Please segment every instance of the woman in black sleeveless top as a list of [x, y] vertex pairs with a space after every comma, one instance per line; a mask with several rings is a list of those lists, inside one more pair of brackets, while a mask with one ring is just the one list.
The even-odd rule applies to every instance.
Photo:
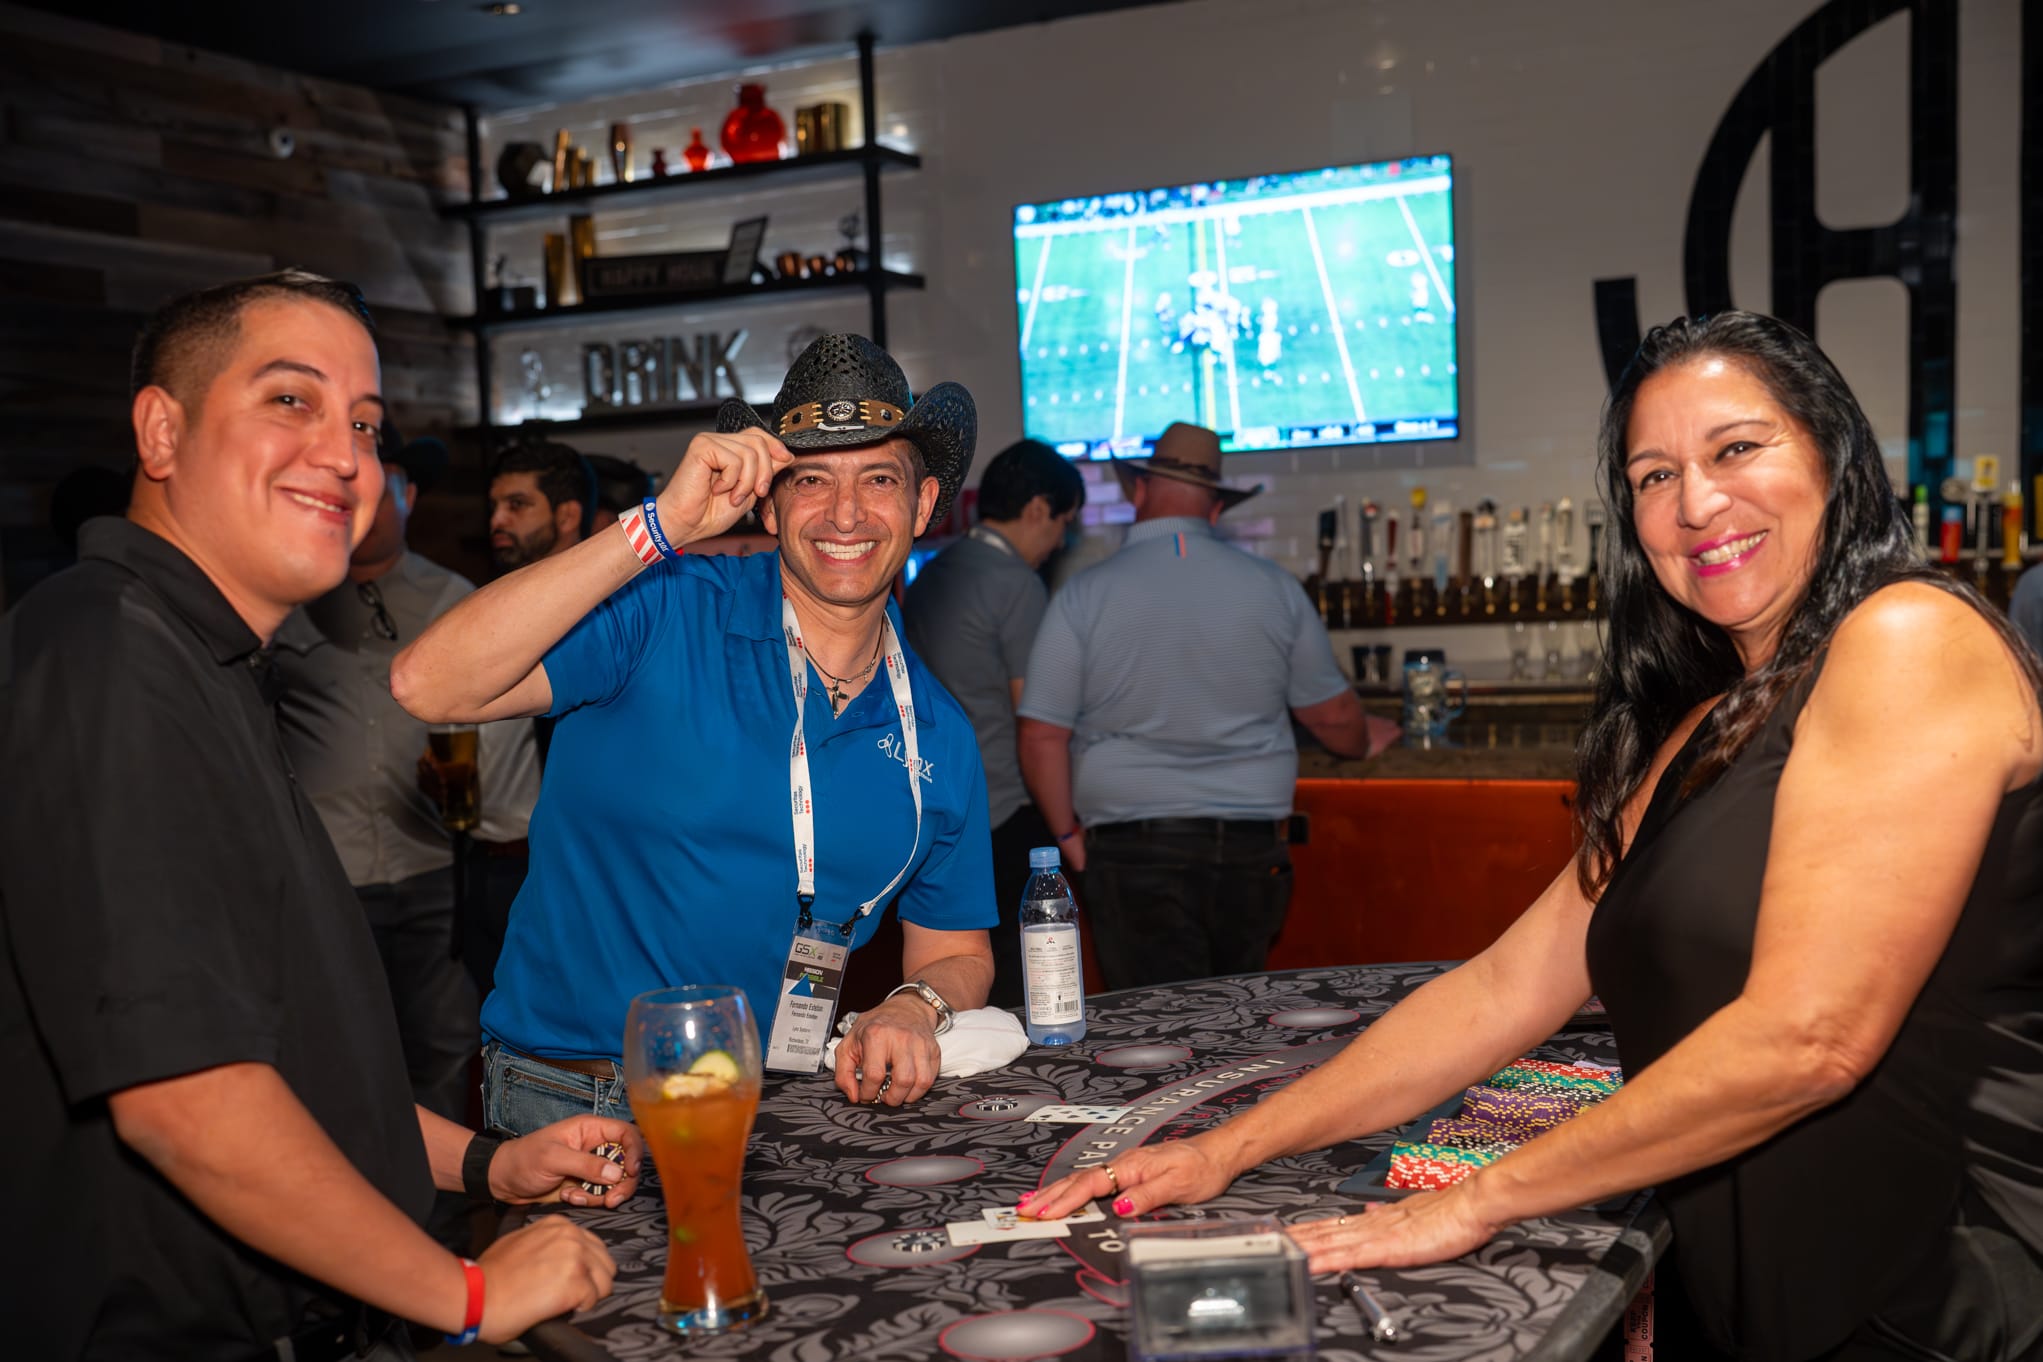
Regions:
[[[1674, 1224], [1677, 1273], [1708, 1345], [1745, 1359], [2043, 1357], [2043, 674], [2033, 653], [1974, 591], [1921, 564], [1868, 423], [1841, 376], [1809, 338], [1772, 318], [1730, 313], [1655, 328], [1614, 392], [1602, 423], [1601, 472], [1612, 518], [1607, 667], [1581, 748], [1577, 860], [1498, 942], [1373, 1024], [1335, 1059], [1221, 1128], [1114, 1161], [1124, 1214], [1213, 1196], [1259, 1161], [1402, 1124], [1549, 1036], [1594, 988], [1609, 1010], [1629, 1082], [1617, 1096], [1451, 1188], [1294, 1230], [1316, 1270], [1430, 1262], [1471, 1251], [1511, 1222], [1657, 1186]], [[1053, 1215], [1109, 1189], [1096, 1169], [1047, 1189], [1030, 1210]]]

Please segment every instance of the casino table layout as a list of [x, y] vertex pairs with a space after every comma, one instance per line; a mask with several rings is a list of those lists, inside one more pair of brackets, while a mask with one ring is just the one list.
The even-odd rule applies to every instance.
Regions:
[[[1089, 1034], [1074, 1046], [1031, 1049], [1003, 1070], [944, 1080], [912, 1107], [850, 1106], [827, 1076], [769, 1076], [744, 1171], [743, 1230], [771, 1307], [764, 1319], [727, 1337], [682, 1341], [656, 1324], [666, 1225], [655, 1177], [619, 1209], [568, 1212], [605, 1241], [620, 1266], [613, 1295], [588, 1312], [541, 1325], [524, 1339], [539, 1358], [578, 1362], [698, 1356], [828, 1362], [838, 1359], [1121, 1359], [1128, 1354], [1122, 1220], [1111, 1215], [1064, 1238], [952, 1247], [942, 1230], [1101, 1157], [1207, 1128], [1325, 1059], [1395, 1002], [1449, 966], [1431, 963], [1327, 968], [1237, 976], [1106, 994], [1088, 1000]], [[1397, 1347], [1373, 1343], [1358, 1310], [1328, 1277], [1315, 1279], [1320, 1358], [1548, 1359], [1588, 1357], [1614, 1325], [1667, 1242], [1666, 1220], [1648, 1193], [1606, 1205], [1525, 1222], [1464, 1259], [1420, 1268], [1372, 1270], [1361, 1275], [1408, 1336]], [[1276, 1216], [1288, 1224], [1347, 1212], [1396, 1192], [1339, 1189], [1391, 1145], [1389, 1133], [1254, 1169], [1218, 1200], [1149, 1218]], [[1532, 1053], [1548, 1059], [1616, 1064], [1613, 1040], [1599, 1017], [1584, 1015]], [[1054, 1102], [1135, 1107], [1110, 1127], [1027, 1122], [1031, 1111]]]

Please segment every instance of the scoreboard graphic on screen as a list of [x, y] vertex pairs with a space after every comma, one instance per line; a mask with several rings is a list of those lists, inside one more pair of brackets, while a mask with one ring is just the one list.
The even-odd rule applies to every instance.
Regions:
[[1013, 224], [1025, 432], [1076, 458], [1140, 457], [1171, 421], [1188, 421], [1216, 429], [1230, 451], [1455, 438], [1459, 413], [1451, 162], [1444, 155], [1019, 206]]

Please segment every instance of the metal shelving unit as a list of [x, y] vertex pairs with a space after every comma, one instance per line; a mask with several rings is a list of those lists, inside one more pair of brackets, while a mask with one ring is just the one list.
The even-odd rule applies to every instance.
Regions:
[[[450, 326], [474, 333], [479, 422], [469, 429], [487, 441], [499, 431], [520, 429], [494, 421], [491, 336], [509, 330], [567, 326], [605, 315], [714, 305], [736, 307], [817, 294], [862, 290], [868, 299], [870, 338], [883, 347], [887, 344], [886, 300], [890, 291], [925, 287], [923, 275], [879, 267], [879, 245], [883, 239], [881, 177], [888, 170], [918, 170], [921, 158], [872, 141], [877, 124], [873, 35], [864, 32], [858, 39], [860, 107], [867, 140], [864, 146], [775, 161], [746, 163], [648, 180], [590, 186], [526, 198], [484, 198], [479, 114], [472, 107], [466, 110], [470, 179], [470, 201], [443, 208], [444, 215], [467, 222], [475, 298], [489, 297], [484, 271], [489, 227], [559, 215], [563, 210], [648, 205], [755, 188], [763, 184], [798, 184], [838, 178], [861, 178], [870, 268], [846, 275], [749, 283], [706, 290], [652, 294], [564, 307], [511, 312], [482, 308], [475, 314], [449, 318]], [[719, 403], [705, 402], [601, 412], [572, 420], [523, 423], [555, 433], [650, 426], [712, 415]]]

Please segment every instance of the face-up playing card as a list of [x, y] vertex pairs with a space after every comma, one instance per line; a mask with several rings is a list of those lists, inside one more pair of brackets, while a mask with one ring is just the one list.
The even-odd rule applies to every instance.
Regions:
[[[982, 1209], [982, 1216], [989, 1224], [1005, 1225], [1011, 1222], [1031, 1223], [1027, 1218], [1019, 1214], [1017, 1208], [1012, 1206], [996, 1206]], [[1088, 1203], [1052, 1223], [1083, 1224], [1104, 1220], [1104, 1215], [1093, 1201]]]
[[1024, 1220], [1010, 1216], [1000, 1221], [989, 1219], [952, 1223], [946, 1226], [952, 1245], [963, 1246], [1021, 1240], [1061, 1238], [1070, 1235], [1070, 1222], [1065, 1220], [1049, 1221]]
[[1127, 1106], [1084, 1104], [1059, 1104], [1042, 1107], [1026, 1116], [1025, 1121], [1045, 1123], [1073, 1123], [1088, 1124], [1117, 1122], [1125, 1117], [1131, 1108]]

